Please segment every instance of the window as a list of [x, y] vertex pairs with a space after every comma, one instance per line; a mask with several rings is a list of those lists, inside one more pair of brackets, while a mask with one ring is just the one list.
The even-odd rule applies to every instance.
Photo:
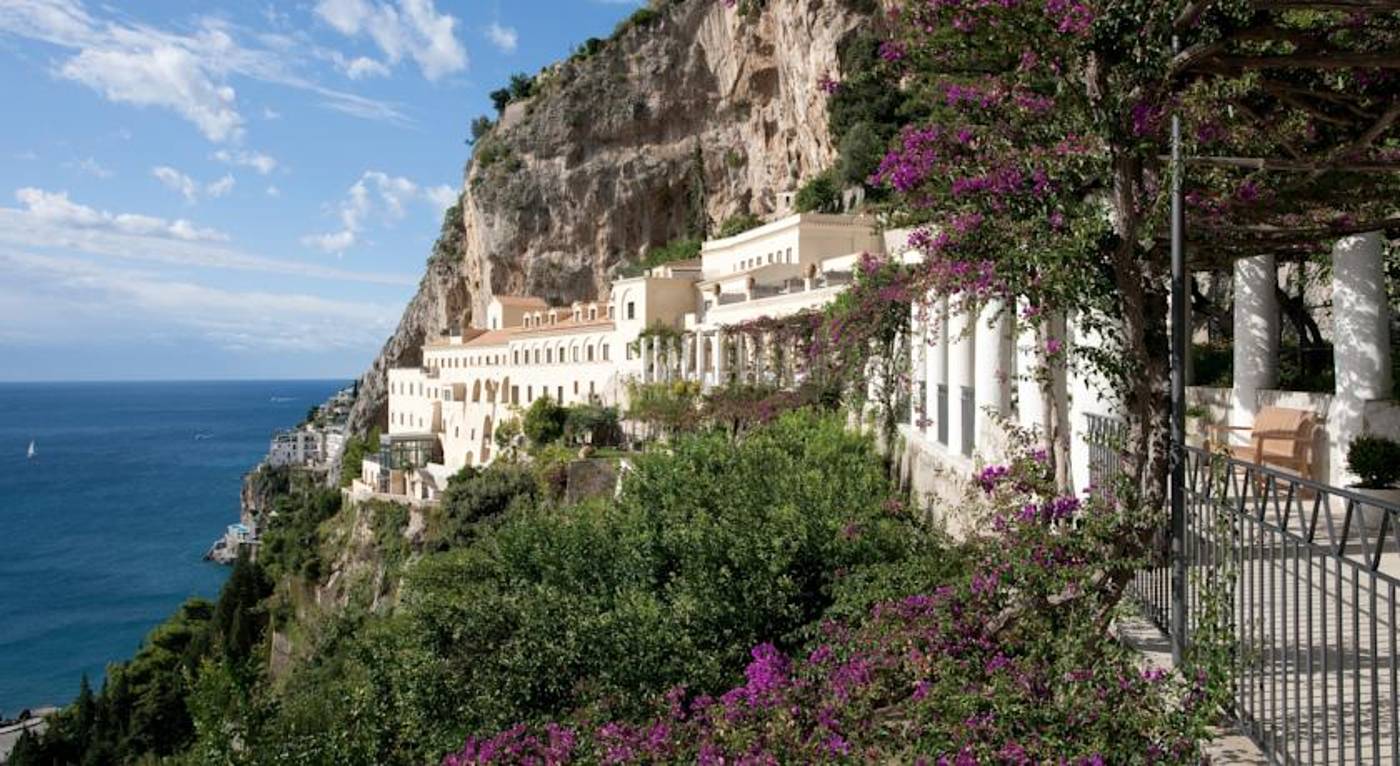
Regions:
[[527, 404], [533, 401], [533, 386], [527, 386]]
[[591, 397], [594, 395], [595, 391], [594, 381], [589, 381], [589, 396]]
[[534, 351], [534, 360], [535, 364], [539, 364], [541, 361], [541, 351], [537, 347]]
[[789, 263], [794, 263], [792, 249], [790, 246], [786, 251], [786, 261]]
[[574, 381], [573, 386], [573, 392], [576, 396], [579, 392], [579, 385], [578, 381]]
[[519, 405], [519, 389], [517, 385], [511, 387], [511, 404], [515, 405]]
[[592, 345], [586, 346], [586, 360], [590, 362], [594, 361], [594, 349]]
[[626, 317], [629, 321], [635, 319], [635, 302], [629, 301], [627, 304]]
[[609, 358], [609, 344], [601, 344], [601, 356], [604, 361], [607, 361]]
[[553, 349], [546, 349], [546, 355], [545, 359], [546, 363], [553, 363]]
[[556, 386], [557, 398], [557, 402], [562, 404], [564, 400], [563, 399], [563, 386]]
[[512, 363], [518, 365], [519, 363], [519, 350], [517, 349], [512, 352]]

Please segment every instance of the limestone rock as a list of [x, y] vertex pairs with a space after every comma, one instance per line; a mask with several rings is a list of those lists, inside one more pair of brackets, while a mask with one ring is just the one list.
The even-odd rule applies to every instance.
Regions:
[[[537, 96], [512, 105], [497, 126], [479, 140], [465, 173], [459, 228], [451, 217], [420, 287], [396, 330], [363, 378], [349, 424], [355, 434], [385, 423], [386, 370], [420, 363], [419, 344], [480, 313], [493, 295], [529, 293], [561, 302], [596, 298], [618, 267], [691, 230], [700, 209], [711, 226], [738, 212], [775, 213], [777, 195], [832, 164], [836, 152], [827, 131], [826, 96], [818, 85], [825, 74], [839, 78], [837, 48], [842, 40], [868, 21], [874, 4], [857, 0], [769, 0], [760, 14], [746, 15], [718, 0], [679, 0], [666, 4], [652, 23], [632, 26], [586, 59], [578, 56], [552, 66], [539, 76]], [[703, 168], [703, 197], [695, 191], [696, 167]]]

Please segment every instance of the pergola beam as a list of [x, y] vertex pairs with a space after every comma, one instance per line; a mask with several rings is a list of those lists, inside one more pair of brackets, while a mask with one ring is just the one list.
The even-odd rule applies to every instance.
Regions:
[[[1400, 172], [1400, 161], [1352, 162], [1337, 162], [1325, 160], [1311, 161], [1271, 158], [1216, 156], [1192, 156], [1184, 159], [1188, 165], [1237, 168], [1260, 171], [1261, 170], [1287, 172], [1316, 173], [1332, 171], [1344, 172], [1389, 174]], [[1163, 156], [1158, 158], [1166, 161], [1169, 157]]]

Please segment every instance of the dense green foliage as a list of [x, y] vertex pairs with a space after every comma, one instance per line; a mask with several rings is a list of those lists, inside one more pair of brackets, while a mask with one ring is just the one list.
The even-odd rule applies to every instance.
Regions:
[[443, 525], [438, 545], [442, 549], [468, 544], [475, 539], [480, 522], [498, 518], [513, 507], [528, 509], [534, 505], [538, 495], [536, 475], [529, 466], [498, 462], [481, 469], [466, 467], [450, 480], [442, 501]]
[[260, 644], [268, 620], [261, 605], [271, 592], [271, 584], [258, 565], [240, 557], [216, 604], [200, 599], [189, 599], [166, 621], [151, 631], [131, 661], [109, 665], [102, 690], [95, 694], [84, 677], [77, 699], [52, 719], [48, 731], [40, 737], [30, 737], [11, 754], [11, 766], [49, 766], [53, 764], [106, 764], [133, 763], [182, 753], [196, 734], [191, 704], [195, 681], [202, 666], [215, 661], [237, 675], [246, 677], [254, 647]]
[[836, 574], [910, 556], [928, 540], [913, 521], [885, 505], [891, 491], [881, 462], [866, 438], [847, 432], [838, 419], [794, 413], [736, 443], [716, 434], [678, 438], [672, 450], [639, 456], [617, 503], [507, 514], [500, 525], [470, 547], [424, 561], [413, 571], [406, 594], [410, 619], [458, 690], [456, 721], [486, 726], [609, 702], [614, 709], [633, 709], [685, 678], [698, 689], [719, 689], [742, 666], [749, 641], [765, 637], [794, 646], [843, 590]]
[[[263, 548], [266, 568], [282, 574], [270, 599], [267, 578], [245, 563], [236, 570], [218, 606], [193, 606], [154, 634], [131, 668], [158, 668], [160, 680], [134, 691], [151, 702], [126, 707], [134, 721], [111, 735], [120, 750], [97, 750], [70, 736], [36, 744], [44, 754], [66, 742], [75, 762], [130, 762], [161, 753], [182, 753], [187, 762], [233, 764], [423, 764], [460, 745], [467, 730], [514, 720], [565, 716], [577, 711], [642, 712], [673, 684], [686, 679], [697, 691], [718, 691], [740, 678], [749, 643], [767, 639], [794, 649], [815, 635], [823, 617], [865, 610], [872, 602], [902, 595], [912, 582], [958, 567], [957, 557], [937, 554], [936, 537], [904, 511], [869, 439], [846, 430], [842, 418], [794, 412], [733, 440], [719, 432], [676, 436], [668, 450], [639, 455], [618, 499], [561, 507], [540, 486], [566, 448], [546, 446], [527, 462], [498, 464], [454, 476], [425, 546], [410, 548], [403, 535], [408, 509], [381, 503], [336, 513], [315, 492], [278, 500], [276, 544]], [[302, 658], [272, 676], [252, 658], [267, 651], [265, 611], [293, 594], [307, 554], [352, 518], [368, 519], [373, 545], [390, 571], [407, 571], [396, 610], [374, 605], [370, 592], [352, 596], [349, 606], [325, 614], [278, 612], [279, 630], [300, 634]], [[79, 717], [76, 705], [62, 719]]]
[[377, 428], [370, 431], [368, 435], [363, 438], [352, 436], [347, 439], [341, 458], [341, 467], [340, 486], [349, 487], [353, 480], [361, 475], [363, 458], [376, 454], [379, 448], [379, 432]]
[[274, 514], [262, 535], [262, 550], [269, 573], [272, 577], [299, 576], [311, 580], [319, 579], [322, 573], [318, 529], [320, 524], [341, 511], [342, 499], [339, 490], [317, 487], [301, 492], [277, 496], [274, 507]]
[[744, 212], [733, 215], [723, 221], [715, 236], [721, 239], [737, 235], [762, 225], [762, 220], [753, 213]]
[[870, 179], [884, 157], [887, 147], [903, 126], [921, 117], [926, 109], [917, 98], [903, 89], [891, 86], [890, 66], [880, 58], [881, 37], [874, 29], [857, 33], [842, 43], [838, 51], [842, 72], [840, 83], [828, 100], [828, 130], [839, 150], [838, 162], [833, 172], [838, 185], [871, 185]]
[[832, 171], [827, 170], [811, 178], [800, 187], [795, 198], [795, 205], [798, 212], [815, 212], [832, 213], [840, 211], [841, 199], [841, 192]]
[[546, 395], [536, 399], [525, 411], [522, 418], [522, 431], [533, 445], [546, 445], [557, 441], [563, 436], [567, 414], [567, 409]]
[[620, 268], [618, 274], [619, 278], [628, 278], [642, 275], [650, 269], [665, 264], [699, 257], [702, 241], [698, 238], [684, 238], [669, 242], [662, 246], [651, 248], [639, 261]]

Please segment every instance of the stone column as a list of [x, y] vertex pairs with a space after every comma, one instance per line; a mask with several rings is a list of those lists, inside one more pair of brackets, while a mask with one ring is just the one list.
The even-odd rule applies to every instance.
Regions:
[[970, 455], [976, 448], [974, 428], [964, 428], [963, 400], [966, 393], [972, 393], [975, 402], [975, 334], [980, 330], [973, 319], [963, 312], [951, 312], [948, 323], [949, 431], [949, 448], [956, 453]]
[[[949, 412], [940, 412], [938, 406], [938, 387], [948, 385], [948, 359], [949, 347], [947, 298], [940, 298], [929, 309], [932, 315], [930, 321], [934, 323], [932, 345], [930, 352], [929, 386], [927, 406], [935, 433], [935, 439], [939, 433], [946, 433], [950, 436], [947, 444], [951, 445], [951, 431], [948, 427]], [[951, 394], [948, 405], [951, 410]]]
[[[1332, 483], [1348, 483], [1353, 477], [1344, 476], [1346, 451], [1352, 440], [1365, 432], [1365, 407], [1367, 402], [1389, 398], [1393, 390], [1389, 306], [1383, 265], [1384, 241], [1379, 231], [1339, 239], [1333, 250], [1333, 310], [1335, 394], [1327, 425], [1331, 443], [1330, 458]], [[1321, 478], [1329, 478], [1328, 473], [1320, 473]]]
[[693, 349], [693, 336], [690, 334], [682, 335], [680, 355], [681, 378], [687, 381], [691, 379], [691, 356]]
[[726, 334], [723, 330], [716, 330], [714, 335], [715, 349], [714, 365], [715, 379], [715, 385], [722, 386], [727, 385], [728, 363], [727, 357], [728, 353]]
[[1232, 425], [1250, 426], [1258, 409], [1258, 391], [1276, 387], [1278, 380], [1279, 348], [1279, 311], [1276, 294], [1277, 270], [1274, 256], [1266, 255], [1236, 260], [1234, 267], [1234, 337], [1233, 358]]
[[988, 447], [1000, 438], [1001, 428], [994, 418], [1009, 415], [1011, 402], [1009, 379], [1012, 362], [1010, 335], [1010, 323], [1000, 301], [989, 301], [982, 309], [976, 323], [975, 350], [976, 426], [975, 431], [978, 444]]
[[[1043, 345], [1036, 328], [1030, 320], [1018, 317], [1016, 324], [1015, 352], [1016, 356], [1016, 380], [1018, 420], [1023, 427], [1034, 429], [1043, 434], [1048, 434], [1048, 415], [1042, 390], [1041, 378], [1045, 375]], [[1018, 304], [1023, 313], [1029, 305], [1022, 299]]]
[[910, 425], [921, 432], [927, 431], [927, 419], [923, 413], [927, 412], [927, 393], [930, 387], [928, 375], [929, 360], [930, 322], [925, 315], [921, 320], [920, 313], [929, 311], [916, 305], [910, 308], [912, 313], [910, 324], [912, 333], [911, 364]]
[[736, 380], [741, 383], [746, 383], [749, 365], [748, 359], [749, 343], [749, 339], [747, 335], [743, 333], [738, 333], [734, 336], [735, 362], [735, 372]]

